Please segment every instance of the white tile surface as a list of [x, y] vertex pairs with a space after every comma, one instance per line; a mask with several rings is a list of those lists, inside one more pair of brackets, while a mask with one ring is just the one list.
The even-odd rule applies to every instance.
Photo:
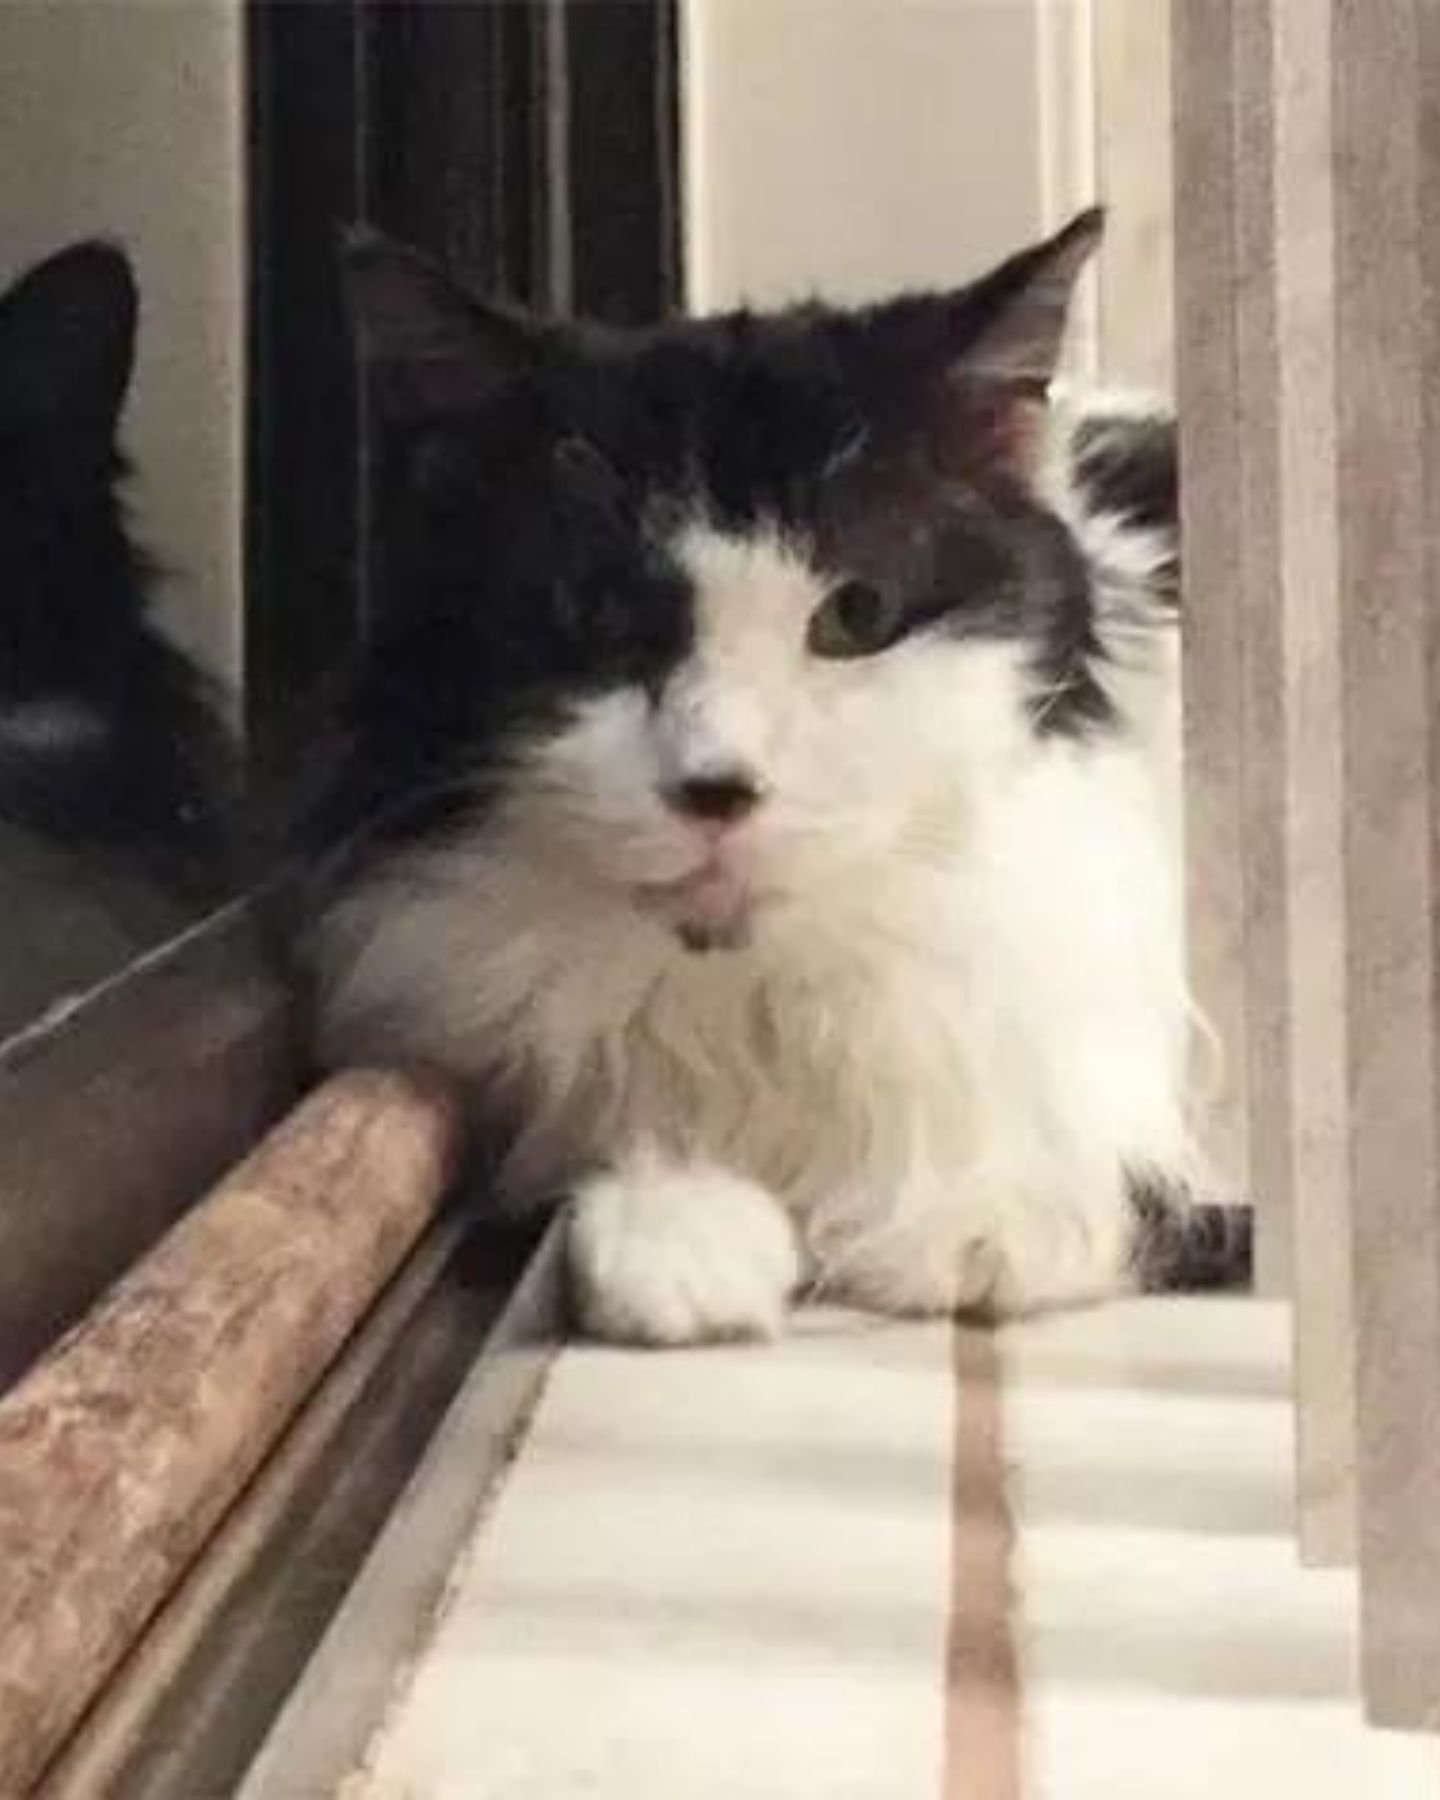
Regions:
[[1027, 1705], [1027, 1791], [1037, 1800], [1261, 1800], [1273, 1793], [1313, 1800], [1431, 1800], [1440, 1790], [1440, 1749], [1431, 1742], [1370, 1733], [1361, 1722], [1355, 1671], [1355, 1590], [1350, 1574], [1301, 1570], [1293, 1541], [1293, 1419], [1286, 1395], [1287, 1314], [1282, 1307], [1254, 1302], [1151, 1301], [1026, 1327], [1006, 1335], [1007, 1435], [1020, 1528], [1017, 1570], [1024, 1597], [1020, 1639]]
[[820, 1319], [779, 1347], [644, 1356], [580, 1348], [562, 1357], [523, 1457], [455, 1586], [449, 1610], [358, 1791], [371, 1800], [552, 1800], [584, 1795], [633, 1800], [708, 1800], [708, 1796], [865, 1800], [940, 1793], [952, 1399], [947, 1332], [937, 1326], [876, 1330]]
[[[944, 1770], [946, 1647], [952, 1564], [953, 1345], [945, 1327], [888, 1327], [817, 1315], [780, 1346], [651, 1356], [581, 1348], [561, 1357], [524, 1453], [454, 1581], [449, 1607], [349, 1800], [993, 1800], [972, 1769]], [[1354, 1587], [1348, 1575], [1301, 1572], [1294, 1548], [1285, 1312], [1261, 1303], [1159, 1301], [1038, 1323], [1004, 1334], [1006, 1456], [1014, 1505], [1026, 1800], [1434, 1800], [1440, 1792], [1440, 1746], [1366, 1731], [1354, 1688]]]

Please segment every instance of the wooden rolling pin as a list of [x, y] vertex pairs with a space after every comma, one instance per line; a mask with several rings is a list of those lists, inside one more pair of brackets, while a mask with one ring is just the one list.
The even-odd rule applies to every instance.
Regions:
[[11, 1800], [35, 1780], [429, 1222], [456, 1170], [461, 1146], [460, 1109], [441, 1087], [386, 1072], [353, 1072], [335, 1078], [308, 1098], [143, 1260], [0, 1403], [0, 1794]]

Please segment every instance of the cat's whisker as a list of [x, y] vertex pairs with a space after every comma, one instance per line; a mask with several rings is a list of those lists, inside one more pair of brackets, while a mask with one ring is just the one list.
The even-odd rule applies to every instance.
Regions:
[[311, 857], [311, 875], [321, 886], [354, 863], [356, 852], [381, 840], [398, 825], [433, 803], [477, 796], [479, 789], [475, 777], [456, 774], [401, 792], [369, 817], [356, 823], [329, 844], [320, 855]]
[[1032, 713], [1032, 723], [1037, 729], [1045, 723], [1064, 700], [1076, 691], [1077, 683], [1075, 677], [1066, 677], [1049, 687], [1040, 689], [1031, 699], [1042, 702]]

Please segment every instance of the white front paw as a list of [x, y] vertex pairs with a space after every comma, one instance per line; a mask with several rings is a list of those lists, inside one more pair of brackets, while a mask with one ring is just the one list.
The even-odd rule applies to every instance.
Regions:
[[780, 1333], [788, 1300], [800, 1280], [799, 1251], [790, 1221], [775, 1199], [757, 1184], [713, 1166], [642, 1161], [588, 1181], [576, 1193], [567, 1243], [573, 1292], [581, 1326], [592, 1335], [617, 1342], [656, 1346], [771, 1337]]

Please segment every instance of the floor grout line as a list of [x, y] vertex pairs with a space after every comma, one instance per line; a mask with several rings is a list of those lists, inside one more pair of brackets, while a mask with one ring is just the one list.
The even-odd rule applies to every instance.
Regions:
[[944, 1800], [1022, 1800], [1022, 1703], [1018, 1655], [1013, 1633], [1015, 1596], [1012, 1568], [1016, 1532], [1006, 1490], [1003, 1427], [1002, 1366], [996, 1335], [957, 1327], [954, 1338], [954, 1447], [951, 1572], [946, 1680]]

